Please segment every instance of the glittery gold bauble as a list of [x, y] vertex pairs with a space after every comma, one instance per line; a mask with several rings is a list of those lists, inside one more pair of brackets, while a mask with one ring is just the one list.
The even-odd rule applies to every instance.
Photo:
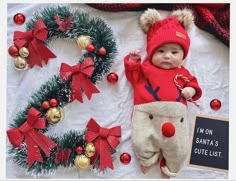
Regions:
[[28, 48], [24, 47], [23, 47], [19, 49], [19, 54], [20, 56], [25, 58], [29, 56], [29, 52]]
[[76, 41], [79, 48], [82, 49], [86, 49], [87, 46], [91, 43], [90, 38], [91, 37], [87, 36], [82, 35], [78, 37]]
[[21, 57], [22, 56], [18, 56], [13, 59], [15, 68], [18, 70], [24, 70], [28, 69], [28, 64], [25, 58]]
[[46, 117], [50, 124], [51, 123], [56, 123], [63, 119], [64, 115], [62, 108], [57, 107], [53, 107], [49, 109], [46, 114]]
[[75, 166], [79, 169], [85, 169], [89, 167], [90, 163], [90, 158], [89, 158], [84, 155], [77, 155], [74, 161]]
[[94, 143], [88, 143], [85, 148], [85, 155], [90, 158], [90, 157], [94, 156], [96, 150], [94, 145], [92, 144]]

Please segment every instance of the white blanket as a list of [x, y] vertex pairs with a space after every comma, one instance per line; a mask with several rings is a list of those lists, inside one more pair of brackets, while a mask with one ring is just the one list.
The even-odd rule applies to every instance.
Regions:
[[[109, 128], [117, 125], [121, 125], [122, 133], [121, 142], [117, 149], [116, 158], [113, 163], [114, 165], [114, 171], [108, 168], [104, 174], [100, 173], [96, 173], [91, 170], [79, 171], [75, 168], [66, 169], [62, 167], [56, 170], [54, 174], [40, 176], [39, 178], [68, 179], [85, 178], [131, 179], [154, 179], [163, 178], [158, 165], [145, 174], [142, 173], [131, 146], [131, 115], [133, 107], [133, 92], [131, 87], [124, 74], [123, 57], [135, 48], [141, 49], [142, 57], [145, 57], [145, 35], [138, 25], [138, 18], [142, 12], [122, 12], [112, 13], [100, 11], [89, 7], [83, 4], [65, 4], [69, 7], [84, 11], [88, 11], [90, 15], [102, 18], [112, 29], [117, 42], [118, 53], [116, 57], [111, 71], [117, 73], [119, 77], [118, 83], [114, 85], [110, 85], [105, 77], [97, 86], [100, 91], [100, 94], [93, 94], [92, 98], [89, 102], [84, 96], [84, 103], [82, 104], [76, 101], [64, 107], [64, 111], [65, 115], [64, 119], [50, 129], [47, 134], [50, 135], [61, 135], [73, 129], [79, 130], [83, 130], [91, 117], [95, 119], [101, 126]], [[201, 114], [229, 118], [229, 48], [222, 43], [212, 35], [194, 26], [190, 33], [191, 41], [190, 51], [184, 65], [196, 76], [203, 91], [203, 94], [199, 102], [201, 107], [199, 109], [190, 102], [188, 106], [189, 128], [192, 129], [193, 118], [196, 113]], [[24, 108], [31, 95], [37, 91], [39, 87], [54, 75], [58, 73], [61, 63], [76, 64], [82, 52], [75, 45], [68, 41], [62, 40], [56, 40], [49, 43], [50, 50], [56, 54], [57, 58], [50, 60], [48, 64], [43, 66], [43, 68], [35, 67], [32, 69], [24, 71], [15, 71], [11, 55], [7, 55], [7, 127], [13, 120], [18, 112]], [[18, 26], [11, 20], [16, 13], [21, 12], [26, 16], [26, 21], [30, 19], [34, 13], [42, 8], [49, 6], [56, 6], [56, 4], [8, 4], [7, 21], [8, 19], [7, 34], [7, 47], [11, 46], [13, 42], [13, 32], [17, 30], [21, 31], [25, 31], [25, 26]], [[176, 178], [196, 179], [207, 178], [229, 178], [227, 173], [197, 168], [188, 167], [187, 161], [182, 170]], [[6, 165], [6, 178], [11, 179], [25, 179], [34, 177], [25, 174], [25, 169], [18, 166], [13, 162], [11, 157], [7, 154]], [[127, 165], [122, 165], [119, 159], [120, 154], [125, 152], [131, 154], [131, 163]], [[213, 111], [210, 106], [210, 101], [215, 98], [220, 100], [222, 104], [221, 110]], [[160, 11], [161, 15], [165, 17], [169, 13], [166, 11]], [[7, 137], [7, 145], [10, 145]]]

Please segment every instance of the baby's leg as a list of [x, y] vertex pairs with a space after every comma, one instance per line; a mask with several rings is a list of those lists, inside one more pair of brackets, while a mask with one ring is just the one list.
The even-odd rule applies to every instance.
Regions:
[[[176, 112], [175, 113], [176, 115], [172, 114], [172, 115], [173, 116], [168, 118], [168, 124], [167, 124], [163, 122], [162, 126], [162, 131], [163, 137], [161, 142], [160, 143], [162, 151], [163, 157], [162, 161], [160, 163], [161, 170], [167, 175], [171, 177], [173, 177], [177, 175], [186, 159], [188, 153], [189, 141], [188, 128], [188, 124], [187, 120], [186, 111], [185, 109], [182, 109], [177, 106], [171, 105], [173, 106], [168, 109], [170, 112], [170, 108], [174, 108]], [[172, 135], [170, 137], [169, 135], [171, 128], [174, 130]], [[167, 119], [165, 118], [163, 117], [163, 119]]]
[[186, 159], [187, 153], [188, 152], [183, 151], [182, 153], [176, 154], [171, 154], [171, 156], [169, 155], [170, 156], [165, 156], [160, 163], [160, 167], [163, 173], [170, 177], [175, 177], [179, 171], [180, 171], [183, 164]]
[[[159, 156], [157, 162], [152, 165], [149, 167], [145, 167], [141, 165], [140, 166], [141, 170], [144, 174], [148, 172], [148, 171], [154, 167], [158, 168], [156, 167], [158, 167], [158, 163], [163, 159], [162, 152], [159, 152]], [[162, 178], [170, 178], [168, 176], [162, 173]]]
[[143, 169], [142, 169], [145, 173], [145, 170], [157, 162], [160, 153], [160, 149], [154, 144], [156, 142], [152, 139], [153, 131], [154, 131], [153, 126], [151, 126], [149, 121], [145, 121], [139, 122], [138, 120], [134, 120], [133, 122], [132, 137], [132, 143], [133, 149]]
[[134, 109], [134, 112], [132, 122], [132, 143], [133, 149], [138, 159], [141, 166], [141, 170], [145, 173], [150, 169], [150, 166], [154, 165], [157, 161], [160, 153], [160, 149], [158, 147], [158, 142], [155, 135], [156, 133], [155, 122], [157, 122], [150, 111], [146, 109], [147, 104], [145, 104], [140, 107], [140, 105], [138, 110]]

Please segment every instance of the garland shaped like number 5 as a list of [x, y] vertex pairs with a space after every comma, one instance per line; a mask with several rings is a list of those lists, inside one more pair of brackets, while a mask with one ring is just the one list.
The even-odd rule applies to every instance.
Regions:
[[47, 130], [48, 126], [52, 126], [58, 122], [63, 118], [63, 107], [72, 101], [77, 100], [83, 103], [82, 92], [90, 99], [93, 93], [98, 93], [99, 91], [94, 84], [103, 78], [109, 72], [113, 62], [114, 57], [117, 51], [116, 44], [111, 30], [102, 19], [96, 18], [90, 18], [88, 14], [84, 12], [72, 11], [67, 7], [63, 6], [59, 6], [55, 8], [50, 7], [44, 9], [27, 22], [27, 32], [14, 32], [14, 43], [21, 51], [26, 50], [18, 54], [16, 59], [26, 58], [27, 64], [31, 68], [35, 65], [42, 66], [42, 59], [47, 63], [48, 59], [56, 56], [47, 48], [45, 43], [49, 42], [54, 38], [67, 38], [75, 40], [79, 48], [88, 50], [82, 55], [77, 65], [71, 66], [62, 62], [59, 75], [55, 75], [51, 79], [41, 86], [37, 92], [33, 94], [26, 108], [19, 112], [14, 120], [10, 124], [10, 128], [7, 132], [9, 140], [12, 145], [9, 149], [9, 154], [12, 155], [15, 163], [25, 168], [27, 173], [36, 176], [49, 174], [55, 171], [58, 166], [70, 167], [75, 166], [80, 169], [87, 168], [91, 165], [95, 169], [103, 170], [108, 167], [113, 169], [111, 153], [112, 155], [119, 143], [119, 138], [121, 135], [121, 127], [117, 126], [109, 129], [100, 127], [92, 117], [85, 128], [79, 132], [74, 130], [59, 137], [48, 137], [44, 134]]

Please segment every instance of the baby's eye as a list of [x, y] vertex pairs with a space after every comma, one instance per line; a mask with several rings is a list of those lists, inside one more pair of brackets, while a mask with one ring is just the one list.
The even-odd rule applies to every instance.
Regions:
[[172, 54], [177, 54], [179, 52], [177, 51], [173, 51]]
[[163, 53], [164, 51], [165, 50], [159, 49], [158, 48], [158, 52]]

